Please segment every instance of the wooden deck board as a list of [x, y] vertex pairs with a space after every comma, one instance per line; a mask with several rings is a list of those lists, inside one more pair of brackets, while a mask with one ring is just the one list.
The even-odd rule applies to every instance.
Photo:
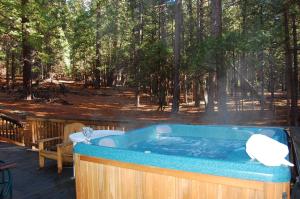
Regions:
[[71, 199], [75, 198], [75, 182], [72, 178], [73, 172], [72, 168], [64, 168], [63, 173], [60, 175], [57, 174], [56, 162], [51, 160], [47, 161], [44, 169], [38, 169], [38, 153], [27, 149], [26, 148], [0, 142], [0, 160], [11, 162], [15, 162], [18, 166], [12, 170], [13, 180], [13, 198], [22, 199]]

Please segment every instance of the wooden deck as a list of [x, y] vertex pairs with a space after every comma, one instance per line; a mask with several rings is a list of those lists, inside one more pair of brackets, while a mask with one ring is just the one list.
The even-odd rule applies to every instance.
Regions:
[[63, 173], [59, 176], [57, 173], [56, 161], [47, 160], [46, 164], [44, 169], [38, 169], [38, 153], [25, 148], [1, 142], [0, 143], [0, 160], [8, 161], [17, 163], [17, 168], [12, 169], [13, 179], [13, 198], [20, 199], [71, 199], [75, 198], [75, 182], [73, 178], [72, 180], [73, 171], [72, 167], [68, 168], [64, 168]]

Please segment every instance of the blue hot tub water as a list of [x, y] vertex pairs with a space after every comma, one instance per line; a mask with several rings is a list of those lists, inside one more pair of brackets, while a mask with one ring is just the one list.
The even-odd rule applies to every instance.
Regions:
[[219, 139], [200, 138], [190, 137], [162, 137], [158, 139], [153, 139], [140, 142], [127, 147], [129, 150], [133, 150], [138, 151], [149, 153], [156, 153], [161, 154], [182, 156], [198, 158], [207, 158], [224, 160], [229, 158], [228, 154], [237, 153], [245, 150], [245, 141], [234, 140], [228, 139], [229, 140]]
[[[156, 125], [131, 131], [121, 136], [111, 136], [92, 140], [92, 145], [80, 143], [75, 146], [75, 152], [84, 155], [132, 163], [192, 172], [223, 176], [244, 179], [271, 182], [290, 182], [290, 170], [287, 166], [271, 167], [267, 167], [256, 161], [250, 159], [245, 150], [245, 145], [250, 136], [257, 133], [266, 135], [284, 144], [287, 144], [287, 136], [284, 130], [280, 128], [224, 126], [191, 125], [172, 124], [168, 125]], [[114, 143], [113, 147], [101, 146], [101, 143], [109, 138], [110, 143]]]

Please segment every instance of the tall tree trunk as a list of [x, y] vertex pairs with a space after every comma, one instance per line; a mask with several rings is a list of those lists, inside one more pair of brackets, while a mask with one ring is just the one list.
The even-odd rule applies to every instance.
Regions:
[[[285, 39], [285, 43], [284, 41], [285, 49], [285, 53], [286, 75], [285, 75], [287, 95], [287, 109], [289, 112], [290, 108], [290, 102], [292, 90], [291, 91], [292, 79], [292, 59], [290, 47], [290, 43], [289, 26], [289, 18], [288, 9], [287, 7], [284, 11], [284, 21]], [[290, 114], [288, 114], [288, 120], [290, 123]]]
[[[242, 30], [242, 35], [243, 39], [246, 38], [246, 26], [247, 8], [247, 0], [245, 0], [241, 2], [242, 6], [241, 4], [242, 24], [241, 23]], [[243, 50], [241, 54], [240, 66], [241, 74], [243, 74], [246, 78], [247, 76], [247, 69], [246, 58], [246, 54]], [[242, 77], [240, 77], [241, 86], [241, 90], [242, 98], [245, 98], [247, 95], [247, 87], [246, 83]]]
[[[167, 79], [166, 70], [165, 72], [166, 62], [165, 57], [160, 56], [164, 59], [160, 59], [159, 68], [160, 73], [159, 76], [160, 76], [158, 84], [158, 99], [159, 105], [158, 109], [162, 110], [163, 111], [164, 110], [164, 106], [167, 105]], [[166, 0], [160, 0], [159, 3], [159, 24], [160, 40], [163, 45], [163, 48], [167, 48], [167, 42], [166, 13]]]
[[100, 33], [101, 24], [100, 19], [101, 21], [101, 9], [100, 0], [97, 0], [96, 15], [96, 52], [96, 58], [95, 65], [93, 70], [94, 74], [94, 87], [96, 88], [100, 88], [101, 80], [101, 75], [100, 71], [101, 63], [101, 55], [100, 51], [101, 47], [101, 31]]
[[215, 72], [213, 71], [209, 71], [207, 82], [207, 99], [208, 97], [207, 101], [206, 112], [214, 112], [214, 107], [215, 91]]
[[[264, 93], [265, 82], [264, 71], [265, 66], [264, 65], [264, 47], [262, 42], [260, 48], [260, 51], [258, 57], [259, 61], [261, 68], [260, 66], [260, 71], [261, 87], [260, 103], [261, 107], [261, 111], [264, 111], [265, 102]], [[260, 6], [260, 27], [262, 31], [263, 29], [263, 20], [264, 22], [263, 15], [263, 8], [264, 7]]]
[[[226, 106], [227, 98], [226, 88], [227, 82], [226, 76], [227, 74], [226, 69], [224, 65], [224, 57], [222, 49], [217, 45], [215, 51], [216, 49], [215, 59], [216, 67], [217, 87], [218, 110], [218, 111], [224, 114], [227, 110], [227, 104]], [[212, 0], [212, 35], [215, 39], [216, 41], [221, 39], [222, 35], [222, 4], [221, 0]]]
[[23, 0], [21, 1], [22, 15], [21, 19], [22, 27], [22, 41], [23, 67], [23, 87], [25, 95], [27, 100], [31, 100], [32, 98], [32, 81], [31, 77], [32, 73], [31, 68], [32, 70], [32, 59], [31, 50], [32, 52], [31, 46], [29, 40], [29, 32], [28, 27], [29, 21], [28, 16], [26, 12], [26, 8], [28, 5], [28, 0]]
[[184, 78], [184, 94], [185, 104], [188, 104], [188, 85], [187, 76], [185, 73]]
[[294, 46], [293, 50], [293, 54], [294, 62], [292, 83], [291, 88], [292, 86], [291, 112], [291, 125], [295, 125], [298, 126], [298, 64], [297, 45], [297, 32], [296, 19], [296, 15], [294, 14], [292, 14], [291, 19], [292, 17], [292, 22], [293, 40], [293, 46]]
[[271, 100], [270, 104], [271, 104], [270, 108], [273, 110], [274, 99], [275, 85], [274, 86], [275, 82], [275, 76], [274, 78], [275, 72], [274, 73], [275, 68], [275, 64], [273, 59], [273, 55], [274, 53], [272, 49], [270, 52], [269, 62], [270, 68], [269, 66], [270, 72], [270, 88], [271, 96]]
[[[187, 10], [189, 14], [188, 17], [188, 32], [189, 30], [188, 36], [188, 40], [187, 53], [187, 57], [189, 57], [189, 60], [191, 60], [193, 59], [193, 52], [195, 47], [194, 40], [194, 24], [193, 11], [193, 7], [192, 0], [188, 0], [187, 3]], [[184, 86], [185, 92], [185, 103], [188, 104], [188, 87], [187, 74], [185, 74]], [[190, 61], [187, 64], [189, 64], [192, 62]], [[181, 40], [184, 42], [184, 39]]]
[[264, 75], [264, 54], [263, 50], [260, 50], [258, 57], [260, 65], [260, 71], [259, 71], [261, 83], [261, 93], [260, 98], [261, 112], [262, 110], [263, 112], [265, 103], [264, 94], [265, 81], [264, 78], [265, 78]]
[[140, 106], [140, 102], [141, 86], [141, 65], [140, 61], [141, 57], [141, 51], [140, 49], [142, 44], [143, 38], [143, 28], [144, 18], [143, 11], [144, 13], [143, 1], [140, 1], [139, 4], [139, 28], [138, 39], [139, 49], [137, 53], [138, 61], [138, 77], [137, 94], [137, 101], [136, 105], [139, 106]]
[[204, 33], [203, 35], [204, 23], [204, 18], [203, 1], [205, 0], [197, 0], [197, 23], [196, 27], [197, 33], [197, 42], [200, 43], [203, 41]]
[[[203, 31], [204, 25], [203, 27], [204, 22], [203, 15], [204, 17], [203, 4], [203, 0], [197, 0], [197, 22], [196, 26], [197, 36], [196, 35], [197, 40], [197, 44], [200, 45], [202, 44], [203, 38]], [[200, 82], [202, 77], [198, 74], [196, 74], [195, 85], [195, 107], [199, 107], [200, 105], [201, 96], [200, 87]]]
[[192, 50], [193, 52], [194, 48], [193, 50], [194, 43], [192, 42], [194, 42], [193, 38], [194, 32], [194, 22], [193, 13], [192, 0], [188, 0], [187, 3], [187, 8], [189, 15], [188, 24], [189, 22], [188, 26], [189, 32], [189, 38], [188, 43], [189, 41], [188, 48], [188, 52], [191, 57]]
[[[240, 109], [238, 109], [238, 104], [239, 100], [237, 95], [238, 87], [237, 72], [236, 68], [236, 64], [234, 61], [234, 67], [235, 69], [233, 71], [233, 93], [235, 104], [235, 110], [236, 112]], [[236, 57], [234, 53], [233, 54], [234, 60], [237, 59], [234, 57]]]
[[10, 48], [8, 45], [6, 48], [6, 56], [5, 58], [6, 62], [5, 66], [6, 64], [6, 89], [9, 89], [10, 79], [9, 70], [10, 72], [9, 68], [10, 64]]
[[[137, 45], [137, 37], [136, 35], [137, 27], [135, 24], [132, 29], [131, 38], [131, 51], [130, 56], [131, 58], [130, 63], [132, 64], [133, 70], [135, 74], [133, 74], [133, 79], [134, 77], [135, 84], [137, 84], [138, 79], [137, 76], [136, 71], [137, 73], [137, 60], [136, 55], [137, 55], [136, 51]], [[130, 1], [130, 3], [131, 19], [134, 23], [136, 19], [136, 1]], [[138, 106], [139, 100], [139, 98], [137, 98], [137, 91], [135, 91], [136, 102], [136, 106]], [[134, 86], [136, 87], [138, 86]]]
[[14, 89], [16, 81], [15, 82], [16, 68], [16, 56], [14, 51], [12, 51], [11, 58], [11, 79], [12, 81], [11, 88]]
[[143, 39], [143, 23], [144, 18], [143, 13], [143, 0], [141, 0], [137, 2], [138, 9], [138, 13], [135, 13], [137, 12], [133, 10], [133, 17], [134, 21], [137, 20], [138, 20], [138, 24], [134, 29], [134, 34], [133, 32], [134, 40], [134, 64], [136, 71], [135, 77], [136, 81], [136, 106], [138, 107], [140, 106], [140, 102], [141, 82], [141, 76], [140, 59], [140, 55], [141, 53], [139, 47], [140, 49]]
[[194, 95], [195, 107], [199, 107], [200, 105], [200, 82], [198, 78], [195, 78], [194, 81], [194, 93], [193, 91]]
[[119, 6], [120, 1], [118, 0], [113, 0], [114, 10], [114, 23], [113, 27], [112, 44], [112, 50], [113, 54], [112, 55], [111, 64], [109, 64], [108, 73], [108, 78], [107, 85], [109, 86], [113, 86], [114, 78], [114, 74], [118, 64], [118, 53], [119, 35], [119, 25], [120, 27], [119, 20], [119, 10], [120, 4]]
[[180, 74], [179, 74], [180, 69], [181, 55], [180, 56], [181, 47], [182, 19], [182, 0], [176, 0], [175, 3], [175, 29], [174, 48], [174, 65], [173, 88], [173, 97], [172, 112], [176, 114], [179, 110], [180, 98], [180, 82], [179, 78]]
[[[45, 46], [45, 51], [48, 56], [52, 56], [53, 54], [53, 50], [48, 41], [51, 40], [51, 36], [50, 32], [48, 32], [45, 34], [45, 38], [49, 38], [48, 39], [43, 40], [43, 42]], [[43, 73], [44, 75], [42, 76], [46, 77], [50, 77], [52, 82], [52, 77], [53, 77], [51, 73], [52, 73], [52, 65], [51, 61], [47, 61], [47, 62], [44, 68], [43, 69]], [[75, 68], [77, 67], [73, 66], [72, 69], [72, 74], [73, 78], [76, 78], [75, 71], [76, 71]]]
[[[183, 26], [184, 18], [183, 14], [183, 10], [181, 10], [181, 28], [180, 45], [179, 43], [180, 49], [180, 56], [185, 55], [185, 56], [187, 55], [189, 46], [187, 45], [185, 45], [185, 37], [186, 37], [189, 35], [185, 36], [185, 31]], [[180, 69], [179, 71], [179, 85], [180, 83], [179, 89], [180, 89], [179, 93], [181, 93], [183, 89], [184, 97], [184, 99], [187, 104], [187, 91], [186, 89], [187, 87], [185, 79], [183, 82], [183, 86], [181, 86], [182, 84], [180, 78]], [[183, 74], [184, 76], [187, 75], [188, 71], [187, 70], [187, 60], [180, 57], [180, 67], [184, 66]], [[180, 94], [179, 96], [179, 105], [180, 103]]]
[[167, 39], [166, 22], [166, 0], [160, 0], [160, 6], [159, 4], [160, 10], [160, 14], [159, 12], [160, 18], [159, 16], [160, 20], [160, 31], [161, 39], [164, 45], [166, 45]]

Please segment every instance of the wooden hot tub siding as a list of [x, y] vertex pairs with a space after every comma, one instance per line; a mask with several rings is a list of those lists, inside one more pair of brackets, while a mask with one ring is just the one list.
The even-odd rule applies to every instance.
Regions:
[[104, 159], [75, 154], [76, 184], [76, 189], [77, 199], [215, 199], [282, 199], [283, 193], [286, 193], [286, 199], [290, 198], [289, 190], [290, 190], [289, 183], [269, 183], [209, 175], [152, 167]]

